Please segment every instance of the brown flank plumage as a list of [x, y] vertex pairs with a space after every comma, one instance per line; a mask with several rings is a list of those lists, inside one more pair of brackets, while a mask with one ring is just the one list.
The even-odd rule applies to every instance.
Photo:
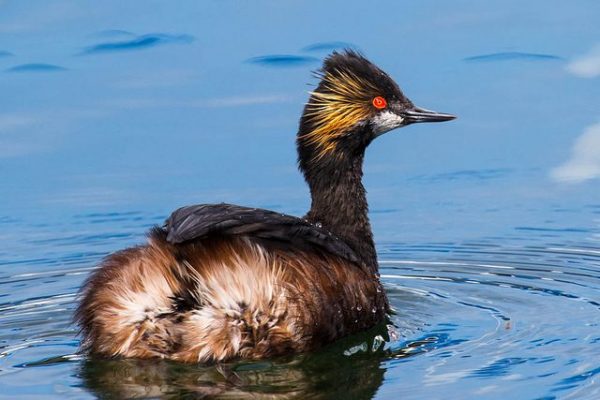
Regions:
[[384, 132], [415, 122], [444, 121], [454, 117], [417, 108], [407, 99], [389, 76], [356, 52], [347, 51], [327, 57], [320, 75], [322, 79], [306, 105], [297, 138], [300, 168], [311, 190], [312, 207], [303, 219], [270, 211], [223, 204], [184, 207], [174, 212], [162, 228], [154, 228], [149, 234], [148, 244], [124, 250], [108, 256], [86, 282], [76, 316], [83, 335], [82, 348], [94, 354], [109, 357], [161, 358], [185, 362], [216, 362], [236, 358], [255, 359], [312, 350], [339, 338], [371, 327], [384, 319], [388, 306], [377, 270], [377, 260], [369, 221], [365, 190], [361, 183], [363, 155], [369, 143]]

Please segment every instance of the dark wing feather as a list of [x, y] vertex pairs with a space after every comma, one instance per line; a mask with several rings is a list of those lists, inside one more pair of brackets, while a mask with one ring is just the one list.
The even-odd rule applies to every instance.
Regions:
[[354, 262], [358, 261], [356, 254], [345, 242], [326, 230], [314, 225], [303, 219], [263, 209], [251, 208], [222, 203], [223, 204], [206, 204], [183, 207], [175, 211], [166, 221], [164, 227], [167, 233], [167, 241], [176, 244], [201, 238], [214, 234], [227, 235], [244, 235], [261, 239], [286, 242], [299, 247], [310, 245], [315, 246]]

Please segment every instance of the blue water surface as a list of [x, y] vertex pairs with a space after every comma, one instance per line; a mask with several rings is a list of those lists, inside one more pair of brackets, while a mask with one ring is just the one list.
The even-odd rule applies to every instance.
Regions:
[[[600, 2], [593, 0], [559, 1], [307, 1], [303, 2], [163, 1], [0, 1], [0, 398], [149, 398], [506, 399], [599, 399], [600, 391]], [[384, 135], [370, 146], [365, 160], [365, 179], [384, 283], [395, 312], [388, 325], [345, 339], [316, 353], [259, 362], [235, 362], [214, 366], [131, 360], [98, 360], [78, 355], [79, 339], [71, 318], [80, 284], [105, 254], [144, 241], [145, 231], [180, 205], [228, 201], [302, 216], [310, 204], [309, 193], [297, 169], [294, 139], [301, 110], [316, 79], [311, 74], [330, 51], [343, 48], [357, 49], [392, 75], [415, 104], [459, 116], [453, 123], [415, 125]]]

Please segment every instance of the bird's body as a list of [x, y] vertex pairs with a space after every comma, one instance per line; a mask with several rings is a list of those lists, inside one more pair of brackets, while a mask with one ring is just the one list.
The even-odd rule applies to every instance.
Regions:
[[150, 231], [148, 244], [114, 253], [105, 259], [99, 269], [88, 279], [76, 317], [83, 331], [83, 347], [96, 354], [113, 357], [163, 358], [187, 362], [211, 362], [237, 358], [254, 359], [312, 350], [346, 335], [366, 329], [384, 320], [388, 306], [377, 270], [377, 260], [368, 215], [366, 193], [361, 181], [364, 150], [375, 137], [393, 128], [413, 122], [449, 120], [454, 117], [416, 108], [385, 73], [355, 52], [335, 53], [325, 61], [321, 81], [304, 110], [297, 141], [300, 167], [311, 189], [312, 207], [303, 219], [270, 211], [223, 204], [185, 207], [176, 211], [162, 227]]

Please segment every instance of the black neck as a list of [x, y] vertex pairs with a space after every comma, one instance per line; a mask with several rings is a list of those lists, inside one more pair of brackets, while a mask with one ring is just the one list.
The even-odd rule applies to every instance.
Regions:
[[318, 161], [317, 165], [303, 166], [302, 159], [300, 163], [311, 192], [312, 202], [311, 208], [305, 218], [311, 222], [319, 223], [331, 232], [345, 241], [349, 246], [353, 248], [365, 266], [374, 273], [377, 269], [377, 260], [368, 213], [368, 207], [365, 188], [362, 184], [362, 167], [364, 155], [364, 148], [352, 155], [346, 154], [339, 154], [335, 157], [325, 160]]

